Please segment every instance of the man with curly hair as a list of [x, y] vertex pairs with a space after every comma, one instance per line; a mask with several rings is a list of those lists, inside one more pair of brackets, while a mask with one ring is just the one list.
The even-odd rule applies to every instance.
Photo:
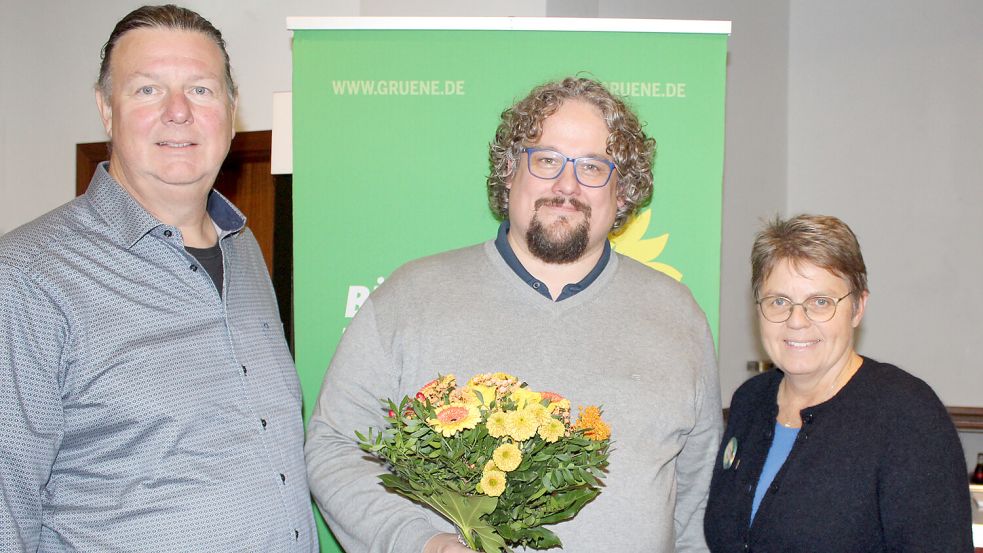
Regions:
[[684, 285], [611, 250], [607, 234], [621, 227], [651, 196], [654, 141], [646, 136], [636, 115], [598, 82], [580, 77], [543, 84], [504, 112], [490, 151], [489, 204], [501, 223], [497, 237], [482, 244], [417, 260], [400, 268], [371, 295], [347, 329], [328, 370], [308, 432], [306, 455], [310, 487], [334, 534], [348, 551], [427, 553], [465, 553], [448, 523], [434, 513], [382, 488], [376, 479], [385, 469], [364, 456], [352, 439], [353, 431], [386, 425], [378, 398], [411, 395], [437, 373], [506, 371], [519, 376], [535, 389], [561, 392], [573, 405], [602, 404], [615, 443], [602, 493], [575, 517], [552, 527], [569, 552], [625, 551], [706, 552], [702, 522], [712, 464], [721, 431], [719, 386], [713, 344], [705, 317]]

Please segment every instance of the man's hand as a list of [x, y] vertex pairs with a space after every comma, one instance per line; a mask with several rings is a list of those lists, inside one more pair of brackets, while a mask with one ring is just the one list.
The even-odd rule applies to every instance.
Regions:
[[431, 538], [425, 545], [423, 553], [477, 553], [461, 544], [456, 534], [450, 533], [440, 533]]

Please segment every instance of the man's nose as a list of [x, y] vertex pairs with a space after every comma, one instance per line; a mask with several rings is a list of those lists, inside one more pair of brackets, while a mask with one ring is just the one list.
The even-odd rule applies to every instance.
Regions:
[[555, 193], [565, 195], [577, 195], [580, 191], [580, 185], [576, 178], [575, 171], [575, 164], [568, 160], [563, 167], [559, 176], [554, 180], [554, 184], [552, 188]]
[[164, 101], [165, 103], [162, 118], [165, 123], [171, 123], [182, 124], [192, 121], [192, 114], [191, 103], [182, 91], [174, 91], [168, 93]]

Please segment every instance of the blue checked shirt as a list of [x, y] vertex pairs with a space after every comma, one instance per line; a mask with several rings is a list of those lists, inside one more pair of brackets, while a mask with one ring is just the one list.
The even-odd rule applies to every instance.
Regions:
[[0, 238], [0, 551], [173, 552], [316, 552], [317, 540], [304, 467], [300, 384], [285, 341], [264, 259], [241, 213], [216, 191], [209, 196], [208, 213], [219, 228], [225, 269], [224, 296], [220, 296], [208, 275], [184, 249], [179, 229], [160, 223], [127, 194], [100, 165], [85, 195]]

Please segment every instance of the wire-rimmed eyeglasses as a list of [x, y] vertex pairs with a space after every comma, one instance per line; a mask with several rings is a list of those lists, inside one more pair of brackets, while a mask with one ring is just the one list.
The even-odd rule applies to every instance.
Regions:
[[615, 163], [603, 158], [591, 157], [570, 158], [561, 153], [554, 150], [543, 148], [524, 147], [520, 151], [526, 153], [529, 173], [538, 178], [550, 180], [558, 178], [562, 173], [568, 161], [573, 163], [575, 177], [578, 183], [588, 188], [601, 188], [607, 184], [616, 167]]
[[818, 295], [810, 297], [801, 302], [797, 303], [786, 297], [777, 295], [767, 296], [756, 301], [763, 318], [774, 323], [783, 323], [790, 318], [795, 306], [801, 306], [805, 315], [810, 321], [818, 323], [826, 322], [832, 319], [835, 315], [838, 304], [844, 299], [853, 294], [852, 291], [839, 298]]

